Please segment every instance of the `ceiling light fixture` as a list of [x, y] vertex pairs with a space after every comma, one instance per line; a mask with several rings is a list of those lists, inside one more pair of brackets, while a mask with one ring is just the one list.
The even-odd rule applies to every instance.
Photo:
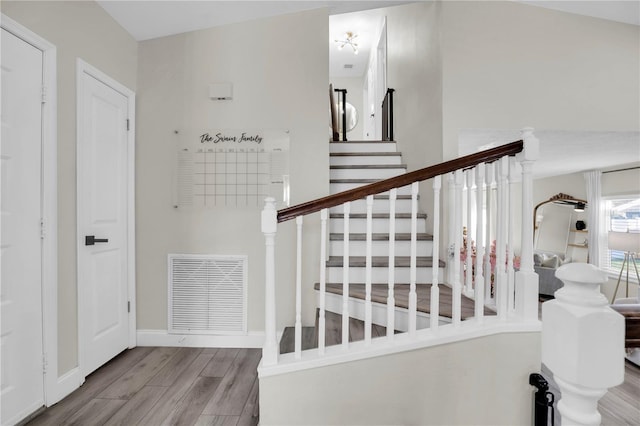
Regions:
[[338, 44], [338, 49], [341, 50], [347, 45], [351, 46], [353, 50], [354, 54], [358, 55], [358, 45], [355, 41], [355, 39], [359, 36], [350, 31], [347, 31], [344, 35], [345, 39], [344, 40], [340, 40], [336, 39], [334, 42]]

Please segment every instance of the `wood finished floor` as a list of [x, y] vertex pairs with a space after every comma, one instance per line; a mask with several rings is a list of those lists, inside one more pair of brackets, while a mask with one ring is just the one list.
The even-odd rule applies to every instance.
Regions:
[[[168, 348], [138, 347], [124, 352], [89, 376], [82, 387], [57, 404], [48, 408], [27, 424], [32, 425], [251, 425], [257, 425], [259, 420], [257, 366], [261, 356], [260, 349]], [[599, 402], [599, 410], [602, 416], [602, 426], [640, 425], [640, 368], [626, 361], [624, 383], [609, 390]], [[326, 345], [340, 344], [341, 339], [341, 315], [326, 312]], [[303, 327], [303, 349], [317, 347], [317, 335], [314, 327]], [[362, 340], [364, 335], [364, 323], [350, 318], [350, 341]], [[281, 341], [281, 353], [293, 352], [293, 329], [288, 327]], [[549, 382], [558, 402], [560, 395], [549, 371], [543, 366], [542, 372]], [[385, 336], [385, 327], [373, 326], [372, 337]], [[556, 424], [561, 424], [556, 408]]]
[[27, 424], [34, 425], [181, 425], [253, 426], [258, 424], [258, 393], [257, 366], [261, 357], [261, 349], [231, 349], [155, 347], [138, 347], [124, 352], [90, 375], [82, 386], [56, 405], [49, 407]]

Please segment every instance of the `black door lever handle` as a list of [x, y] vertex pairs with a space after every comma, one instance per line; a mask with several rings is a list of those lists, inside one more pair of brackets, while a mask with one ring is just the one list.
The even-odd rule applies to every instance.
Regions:
[[107, 243], [108, 241], [108, 239], [95, 238], [95, 236], [91, 235], [87, 235], [89, 236], [85, 236], [85, 244], [86, 246], [95, 245], [95, 243]]

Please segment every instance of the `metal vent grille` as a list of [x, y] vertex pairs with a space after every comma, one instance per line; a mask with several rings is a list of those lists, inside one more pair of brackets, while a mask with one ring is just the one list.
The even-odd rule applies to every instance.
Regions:
[[169, 254], [169, 301], [169, 333], [184, 334], [246, 334], [247, 276], [247, 256], [224, 256]]

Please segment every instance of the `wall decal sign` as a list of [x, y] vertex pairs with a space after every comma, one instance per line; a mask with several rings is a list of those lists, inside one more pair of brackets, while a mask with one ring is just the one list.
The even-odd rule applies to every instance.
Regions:
[[276, 130], [207, 130], [180, 137], [180, 145], [177, 157], [178, 164], [175, 207], [213, 208], [218, 207], [262, 207], [267, 196], [275, 197], [280, 205], [288, 206], [289, 182], [289, 138], [288, 131]]

